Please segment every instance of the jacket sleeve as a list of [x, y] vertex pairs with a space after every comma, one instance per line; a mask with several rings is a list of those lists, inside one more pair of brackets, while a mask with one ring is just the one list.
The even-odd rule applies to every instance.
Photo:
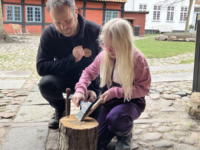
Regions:
[[[147, 62], [144, 56], [139, 56], [136, 61], [137, 62], [135, 66], [135, 80], [134, 84], [132, 88], [132, 94], [131, 99], [143, 97], [147, 95], [150, 89], [151, 79], [151, 77], [149, 67]], [[119, 87], [114, 87], [110, 89], [109, 90], [109, 94], [110, 92], [111, 99], [116, 97], [117, 98], [119, 99], [125, 97], [124, 91], [123, 88]]]
[[40, 43], [37, 55], [37, 61], [36, 65], [37, 71], [40, 76], [42, 76], [50, 74], [59, 74], [67, 71], [73, 68], [77, 65], [75, 61], [75, 59], [73, 55], [69, 55], [69, 56], [63, 59], [59, 60], [54, 60], [55, 55], [54, 52], [56, 50], [55, 46], [55, 42], [52, 38], [53, 31], [50, 31], [53, 29], [49, 28], [43, 32], [43, 33], [41, 37]]
[[100, 70], [100, 53], [95, 59], [93, 63], [91, 64], [84, 70], [83, 71], [78, 83], [76, 84], [75, 88], [76, 92], [83, 93], [81, 94], [86, 94], [87, 90], [87, 88], [91, 83], [92, 81], [96, 79], [99, 74]]

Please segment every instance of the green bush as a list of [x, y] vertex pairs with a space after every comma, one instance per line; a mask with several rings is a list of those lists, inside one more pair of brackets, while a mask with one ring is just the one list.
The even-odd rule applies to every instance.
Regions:
[[171, 36], [176, 36], [178, 38], [185, 38], [183, 39], [188, 38], [196, 38], [196, 33], [164, 33], [164, 35], [166, 35], [170, 37]]
[[189, 27], [189, 29], [194, 29], [194, 26], [191, 24]]

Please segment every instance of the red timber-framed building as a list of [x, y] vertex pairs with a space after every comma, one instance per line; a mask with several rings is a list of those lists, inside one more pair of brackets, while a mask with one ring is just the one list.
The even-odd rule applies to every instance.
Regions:
[[[1, 0], [2, 2], [2, 7], [4, 22], [4, 27], [7, 33], [9, 34], [13, 34], [12, 24], [18, 24], [22, 27], [20, 28], [25, 28], [29, 30], [29, 32], [33, 35], [40, 35], [45, 28], [49, 26], [52, 22], [51, 18], [48, 12], [47, 13], [46, 4], [47, 0]], [[80, 14], [86, 19], [89, 20], [93, 21], [99, 24], [99, 25], [103, 25], [109, 20], [113, 18], [123, 18], [124, 16], [124, 5], [127, 0], [76, 0], [75, 2]]]

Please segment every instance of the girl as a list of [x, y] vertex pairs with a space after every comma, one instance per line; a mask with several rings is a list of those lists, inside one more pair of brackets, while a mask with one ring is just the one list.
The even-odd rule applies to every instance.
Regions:
[[133, 45], [133, 35], [132, 29], [128, 22], [122, 19], [117, 18], [113, 19], [106, 23], [102, 30], [100, 37], [100, 46], [102, 47], [103, 51], [97, 56], [92, 64], [84, 70], [80, 79], [75, 88], [76, 91], [72, 99], [75, 105], [78, 106], [79, 104], [79, 100], [81, 99], [85, 100], [85, 95], [87, 91], [87, 88], [94, 79], [100, 74], [101, 81], [100, 85], [102, 92], [101, 98], [103, 98], [103, 109], [101, 113], [98, 118], [99, 126], [98, 145], [98, 149], [105, 147], [111, 140], [115, 135], [118, 137], [118, 141], [115, 150], [130, 150], [131, 148], [132, 131], [133, 125], [133, 121], [139, 117], [144, 110], [146, 105], [144, 97], [148, 94], [150, 87], [151, 77], [148, 65], [146, 60], [142, 53], [136, 49]]

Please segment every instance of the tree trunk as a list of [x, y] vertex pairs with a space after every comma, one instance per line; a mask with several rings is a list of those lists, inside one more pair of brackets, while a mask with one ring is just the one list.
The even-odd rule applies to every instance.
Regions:
[[2, 9], [2, 5], [1, 0], [0, 1], [0, 42], [13, 42], [14, 41], [6, 32], [4, 28], [3, 22]]
[[71, 115], [68, 117], [64, 117], [60, 120], [59, 135], [59, 150], [96, 150], [97, 148], [98, 130], [98, 123], [95, 119], [88, 117], [83, 121], [79, 121], [75, 116], [76, 115]]
[[186, 23], [185, 30], [185, 34], [187, 32], [188, 28], [189, 21], [190, 17], [191, 10], [193, 2], [193, 0], [190, 0], [190, 2], [188, 12]]

